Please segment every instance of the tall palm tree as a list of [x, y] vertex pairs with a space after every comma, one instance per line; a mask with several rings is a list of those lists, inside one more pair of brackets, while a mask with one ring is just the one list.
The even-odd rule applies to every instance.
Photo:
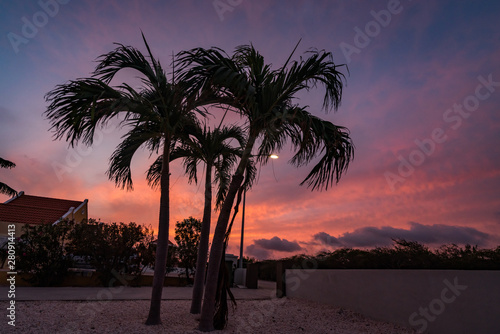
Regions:
[[[235, 126], [229, 126], [218, 127], [211, 131], [205, 126], [199, 126], [194, 128], [189, 137], [181, 146], [173, 150], [170, 157], [171, 161], [180, 158], [184, 159], [183, 161], [186, 173], [189, 177], [189, 182], [197, 182], [197, 167], [200, 162], [205, 163], [205, 198], [202, 225], [196, 265], [196, 271], [190, 313], [199, 314], [201, 310], [209, 243], [212, 207], [212, 170], [214, 170], [215, 182], [218, 186], [216, 198], [216, 209], [220, 208], [229, 184], [231, 170], [237, 161], [237, 157], [241, 156], [241, 150], [230, 145], [230, 141], [235, 139], [240, 147], [244, 146], [244, 135], [241, 129]], [[154, 186], [158, 185], [163, 157], [160, 156], [150, 168], [147, 177], [149, 183]], [[250, 165], [251, 174], [254, 166]]]
[[[120, 44], [112, 51], [99, 57], [97, 66], [91, 78], [81, 78], [58, 86], [46, 95], [46, 99], [50, 104], [45, 113], [50, 122], [56, 139], [65, 139], [72, 146], [81, 141], [87, 145], [92, 145], [95, 128], [105, 126], [107, 122], [121, 114], [123, 118], [119, 125], [129, 130], [110, 158], [110, 165], [106, 175], [118, 186], [131, 190], [133, 186], [131, 171], [131, 159], [140, 147], [145, 147], [152, 153], [159, 153], [163, 157], [163, 161], [170, 161], [170, 154], [178, 142], [182, 140], [197, 121], [196, 115], [202, 112], [197, 109], [203, 99], [201, 96], [186, 97], [187, 88], [184, 82], [169, 82], [160, 62], [154, 57], [143, 34], [143, 39], [147, 49], [147, 55], [142, 54], [138, 49]], [[169, 198], [170, 172], [169, 163], [164, 163], [161, 168], [160, 185], [160, 205], [157, 249], [150, 309], [146, 324], [152, 325], [161, 323], [160, 314], [161, 298], [166, 266], [169, 225]], [[116, 74], [127, 69], [131, 69], [139, 73], [143, 87], [136, 89], [125, 83], [115, 86], [109, 85]]]
[[[7, 185], [7, 184], [0, 182], [0, 194], [4, 194], [11, 197], [17, 196], [17, 191]], [[13, 168], [16, 166], [13, 162], [0, 158], [0, 168], [9, 168], [7, 169]]]
[[231, 181], [219, 215], [210, 252], [209, 264], [200, 324], [200, 331], [210, 331], [214, 329], [213, 320], [217, 287], [218, 270], [223, 251], [224, 240], [234, 200], [242, 184], [246, 165], [252, 156], [252, 152], [258, 140], [257, 161], [266, 163], [271, 152], [279, 152], [289, 138], [295, 153], [290, 162], [298, 168], [315, 160], [316, 164], [301, 184], [307, 184], [313, 190], [327, 188], [340, 179], [342, 173], [346, 171], [353, 156], [353, 146], [347, 129], [316, 117], [309, 112], [307, 106], [301, 106], [295, 103], [296, 94], [301, 91], [312, 89], [319, 84], [325, 87], [323, 106], [324, 111], [336, 110], [340, 104], [344, 77], [328, 52], [322, 51], [311, 51], [306, 58], [290, 62], [293, 52], [282, 67], [273, 71], [270, 64], [265, 64], [263, 56], [256, 51], [252, 45], [244, 45], [236, 48], [233, 56], [228, 56], [223, 50], [216, 48], [207, 49], [199, 48], [180, 53], [179, 58], [182, 77], [193, 91], [215, 87], [233, 109], [246, 118], [246, 141], [240, 161]]

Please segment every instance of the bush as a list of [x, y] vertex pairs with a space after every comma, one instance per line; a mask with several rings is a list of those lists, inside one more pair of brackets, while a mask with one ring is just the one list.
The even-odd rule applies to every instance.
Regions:
[[115, 271], [119, 273], [140, 276], [145, 268], [154, 262], [153, 232], [147, 228], [132, 222], [128, 225], [123, 223], [118, 224], [116, 223], [107, 224], [91, 219], [75, 225], [69, 234], [70, 242], [67, 249], [72, 255], [84, 258], [87, 263], [94, 267], [99, 274], [100, 281], [104, 285], [108, 285], [114, 276], [113, 272]]
[[28, 281], [32, 284], [38, 286], [50, 286], [60, 284], [68, 273], [68, 269], [74, 265], [77, 258], [83, 259], [85, 263], [95, 268], [103, 285], [109, 285], [116, 273], [135, 275], [137, 279], [146, 267], [154, 264], [154, 257], [153, 232], [147, 228], [135, 223], [126, 224], [120, 223], [105, 224], [91, 219], [77, 224], [70, 221], [63, 221], [57, 224], [25, 225], [23, 229], [23, 233], [17, 244], [16, 261], [18, 271], [32, 274]]
[[444, 245], [433, 251], [426, 246], [416, 242], [399, 239], [394, 241], [394, 247], [380, 247], [369, 250], [346, 248], [338, 249], [332, 252], [322, 252], [313, 257], [299, 255], [279, 260], [268, 260], [259, 262], [259, 278], [266, 280], [276, 280], [277, 262], [282, 262], [285, 269], [306, 269], [303, 264], [314, 264], [319, 269], [444, 269], [467, 270], [500, 270], [500, 246], [495, 249], [480, 249], [467, 244], [463, 249], [455, 244]]
[[65, 243], [68, 235], [74, 224], [68, 221], [63, 221], [55, 225], [49, 224], [33, 225], [35, 226], [25, 225], [23, 228], [23, 233], [17, 243], [16, 264], [18, 271], [23, 272], [30, 273], [31, 277], [27, 281], [36, 286], [52, 286], [61, 283], [73, 263], [72, 258], [65, 250]]
[[200, 220], [190, 217], [180, 222], [176, 221], [175, 234], [175, 240], [178, 246], [177, 251], [177, 255], [179, 260], [179, 264], [185, 269], [187, 281], [190, 282], [190, 270], [194, 273], [193, 269], [196, 265], [202, 223]]

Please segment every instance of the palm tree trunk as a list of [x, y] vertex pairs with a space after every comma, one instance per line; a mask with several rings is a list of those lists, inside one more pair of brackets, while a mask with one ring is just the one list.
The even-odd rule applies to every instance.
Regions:
[[170, 141], [167, 137], [164, 144], [163, 161], [161, 175], [160, 187], [161, 191], [159, 221], [157, 246], [154, 273], [151, 300], [150, 309], [146, 325], [157, 325], [161, 323], [160, 310], [162, 293], [166, 269], [169, 233], [169, 178], [170, 174], [169, 170], [170, 150]]
[[208, 253], [211, 218], [212, 186], [211, 178], [212, 168], [211, 164], [207, 162], [206, 169], [205, 196], [205, 202], [203, 218], [200, 236], [200, 240], [197, 258], [196, 271], [195, 275], [190, 313], [195, 314], [199, 314], [201, 310], [206, 269], [207, 257]]
[[206, 332], [214, 330], [214, 325], [215, 303], [220, 265], [222, 258], [225, 236], [230, 216], [233, 203], [237, 193], [244, 179], [244, 171], [249, 160], [256, 137], [251, 136], [248, 141], [237, 169], [233, 176], [225, 199], [220, 211], [216, 227], [210, 252], [208, 271], [200, 322], [199, 329]]

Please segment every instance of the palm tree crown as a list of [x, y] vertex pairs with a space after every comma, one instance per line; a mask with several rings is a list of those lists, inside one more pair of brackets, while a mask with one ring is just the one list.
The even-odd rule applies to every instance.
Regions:
[[[335, 65], [329, 52], [321, 51], [310, 51], [306, 60], [290, 61], [291, 56], [281, 68], [272, 70], [270, 65], [264, 63], [264, 57], [256, 51], [252, 45], [238, 46], [232, 57], [228, 56], [225, 52], [217, 48], [205, 49], [199, 48], [181, 53], [179, 58], [184, 80], [190, 84], [190, 90], [195, 91], [214, 85], [221, 93], [223, 103], [227, 103], [237, 112], [246, 117], [247, 121], [248, 148], [253, 146], [256, 139], [260, 137], [261, 144], [256, 155], [260, 161], [266, 162], [271, 153], [280, 151], [289, 138], [296, 152], [290, 162], [296, 166], [301, 166], [309, 163], [319, 155], [323, 156], [302, 182], [314, 189], [327, 189], [329, 185], [339, 181], [341, 174], [346, 171], [353, 156], [353, 146], [347, 129], [316, 117], [309, 112], [307, 106], [300, 106], [294, 103], [296, 94], [303, 90], [307, 91], [321, 84], [326, 88], [322, 108], [326, 111], [335, 110], [340, 106], [344, 76], [338, 69], [341, 65]], [[245, 152], [250, 156], [252, 152]]]

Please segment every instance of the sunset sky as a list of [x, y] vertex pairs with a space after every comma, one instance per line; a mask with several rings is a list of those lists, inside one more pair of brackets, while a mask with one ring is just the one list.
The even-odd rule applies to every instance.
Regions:
[[[105, 176], [109, 158], [125, 130], [116, 128], [116, 121], [97, 134], [94, 146], [71, 148], [63, 141], [54, 141], [49, 122], [42, 115], [47, 106], [43, 96], [57, 85], [73, 79], [90, 76], [98, 56], [114, 49], [114, 42], [145, 49], [141, 37], [143, 30], [154, 53], [169, 71], [172, 53], [197, 47], [219, 47], [231, 54], [237, 45], [252, 43], [275, 69], [283, 64], [300, 39], [295, 60], [311, 47], [332, 52], [336, 64], [347, 64], [346, 85], [338, 112], [323, 113], [321, 88], [300, 95], [297, 102], [308, 106], [313, 114], [350, 129], [355, 148], [355, 157], [339, 184], [321, 192], [298, 186], [312, 166], [297, 169], [287, 163], [292, 153], [287, 149], [278, 153], [280, 158], [260, 167], [258, 183], [247, 194], [245, 229], [245, 255], [260, 258], [276, 258], [344, 247], [391, 246], [393, 237], [419, 241], [432, 246], [450, 243], [497, 247], [500, 240], [500, 1], [297, 1], [208, 0], [204, 1], [71, 1], [66, 0], [16, 1], [0, 0], [1, 59], [0, 94], [0, 156], [17, 164], [13, 170], [0, 169], [0, 180], [25, 194], [78, 200], [89, 199], [89, 216], [103, 221], [134, 222], [157, 228], [160, 193], [147, 187], [144, 173], [154, 159], [144, 149], [133, 161], [134, 190], [129, 192], [115, 187]], [[173, 163], [171, 180], [171, 241], [175, 222], [191, 216], [201, 219], [204, 197], [202, 185], [189, 185], [179, 163]], [[239, 254], [240, 216], [233, 230], [229, 253]], [[0, 194], [1, 203], [9, 198]], [[133, 72], [121, 76], [126, 80]]]

